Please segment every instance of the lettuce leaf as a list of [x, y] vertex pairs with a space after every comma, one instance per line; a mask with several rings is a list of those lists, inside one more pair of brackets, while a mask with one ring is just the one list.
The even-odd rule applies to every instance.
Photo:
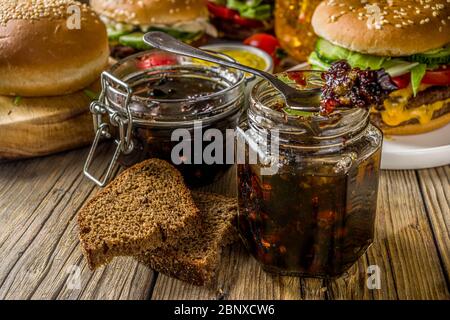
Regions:
[[427, 69], [427, 65], [425, 64], [420, 64], [411, 69], [411, 84], [414, 96], [416, 96], [422, 80], [425, 74]]
[[313, 51], [308, 58], [308, 63], [316, 70], [326, 71], [330, 66], [331, 65], [321, 59], [320, 58], [317, 54], [317, 53]]
[[237, 10], [242, 17], [252, 19], [261, 20], [265, 20], [269, 19], [272, 15], [272, 9], [271, 5], [263, 2], [263, 0], [228, 0], [226, 6], [231, 9]]

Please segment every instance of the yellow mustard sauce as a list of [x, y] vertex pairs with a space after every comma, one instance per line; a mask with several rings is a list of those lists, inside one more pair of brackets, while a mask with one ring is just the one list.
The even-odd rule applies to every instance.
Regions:
[[267, 64], [265, 60], [261, 57], [251, 52], [240, 50], [222, 50], [221, 53], [225, 54], [234, 59], [241, 64], [261, 70], [265, 70], [267, 68]]
[[[237, 61], [238, 63], [264, 71], [268, 66], [266, 62], [263, 58], [258, 55], [251, 52], [246, 51], [242, 50], [224, 49], [226, 50], [213, 50], [217, 52], [224, 54]], [[201, 60], [197, 59], [193, 59], [194, 62], [200, 64], [209, 66], [215, 64]]]

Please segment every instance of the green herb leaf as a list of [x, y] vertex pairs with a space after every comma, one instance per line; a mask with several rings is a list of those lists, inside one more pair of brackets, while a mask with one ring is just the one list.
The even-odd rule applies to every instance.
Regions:
[[20, 96], [16, 96], [13, 101], [13, 104], [17, 106], [18, 104], [19, 106], [19, 104], [22, 99], [22, 97]]
[[416, 96], [422, 80], [425, 74], [427, 69], [427, 65], [425, 64], [419, 64], [411, 70], [411, 83], [413, 91], [414, 96]]
[[269, 19], [272, 15], [272, 6], [268, 4], [264, 4], [262, 0], [228, 0], [226, 6], [231, 9], [237, 10], [242, 17], [251, 19], [260, 20], [265, 20]]
[[303, 111], [287, 108], [287, 107], [282, 110], [287, 114], [292, 116], [303, 117], [312, 117], [316, 113]]
[[84, 93], [85, 95], [92, 100], [97, 100], [99, 97], [99, 93], [96, 93], [90, 90], [86, 89], [85, 88]]
[[278, 79], [282, 81], [287, 84], [295, 84], [295, 81], [290, 78], [286, 73], [281, 73], [276, 75]]

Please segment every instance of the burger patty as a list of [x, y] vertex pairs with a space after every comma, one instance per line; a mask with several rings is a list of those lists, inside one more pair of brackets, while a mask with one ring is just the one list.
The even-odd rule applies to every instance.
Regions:
[[[433, 120], [449, 113], [450, 113], [450, 103], [446, 103], [443, 107], [433, 113], [432, 120]], [[381, 115], [378, 111], [377, 113], [372, 113], [371, 116], [371, 121], [377, 126], [381, 128], [382, 127], [393, 127], [386, 125], [382, 120]], [[406, 125], [420, 124], [418, 119], [410, 119], [410, 120], [403, 122], [397, 126], [395, 127]], [[438, 99], [433, 101], [428, 103], [434, 103], [440, 100], [448, 99], [446, 98], [442, 99]], [[422, 106], [420, 105], [415, 105], [415, 108]], [[427, 103], [423, 103], [423, 104], [427, 104]]]
[[409, 109], [417, 108], [425, 104], [432, 104], [432, 103], [450, 98], [450, 86], [432, 86], [418, 93], [415, 97], [411, 97], [408, 102], [406, 108]]

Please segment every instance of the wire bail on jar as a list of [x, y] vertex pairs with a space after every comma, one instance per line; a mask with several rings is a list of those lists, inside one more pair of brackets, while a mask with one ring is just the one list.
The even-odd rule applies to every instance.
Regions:
[[[133, 119], [130, 107], [130, 103], [133, 92], [132, 88], [126, 83], [117, 78], [105, 70], [101, 76], [101, 84], [102, 90], [98, 100], [91, 103], [90, 110], [93, 115], [94, 129], [96, 133], [95, 137], [83, 169], [84, 175], [99, 186], [103, 187], [107, 184], [111, 177], [118, 159], [121, 154], [128, 154], [133, 151], [134, 146], [131, 138], [131, 134], [133, 125]], [[111, 139], [111, 125], [118, 127], [119, 135], [119, 139], [114, 139], [116, 147], [103, 179], [95, 177], [93, 173], [90, 172], [90, 168], [94, 160], [96, 151], [99, 143], [103, 138]], [[123, 89], [126, 93], [124, 104], [123, 106], [126, 111], [126, 117], [110, 107], [106, 97], [107, 88], [112, 85]], [[109, 123], [103, 121], [105, 115], [109, 117]]]

